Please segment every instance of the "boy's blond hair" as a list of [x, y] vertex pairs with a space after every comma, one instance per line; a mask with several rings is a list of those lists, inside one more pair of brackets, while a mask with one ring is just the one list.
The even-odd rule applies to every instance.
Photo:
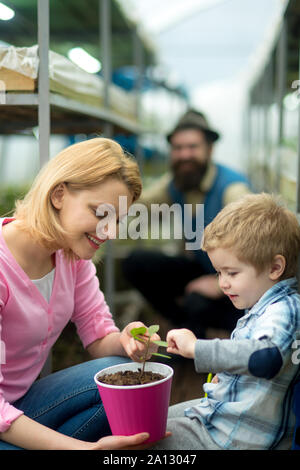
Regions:
[[64, 246], [66, 234], [60, 224], [57, 210], [52, 206], [51, 195], [54, 189], [61, 183], [67, 183], [69, 189], [82, 190], [92, 188], [102, 182], [105, 178], [112, 177], [117, 179], [126, 185], [133, 197], [133, 202], [139, 198], [142, 188], [140, 173], [136, 161], [130, 156], [126, 154], [118, 143], [110, 139], [98, 137], [72, 145], [64, 149], [44, 166], [37, 176], [31, 188], [23, 200], [16, 201], [16, 207], [14, 215], [21, 227], [43, 246], [52, 249], [63, 248], [68, 258], [75, 258], [69, 250]]
[[297, 272], [297, 262], [300, 249], [300, 228], [296, 216], [284, 206], [279, 198], [265, 193], [259, 194], [249, 194], [237, 201], [229, 204], [223, 208], [210, 224], [205, 228], [202, 246], [203, 251], [210, 251], [216, 248], [230, 248], [240, 260], [254, 266], [260, 272], [270, 265], [276, 255], [283, 255], [286, 261], [286, 267], [281, 279], [285, 279], [295, 276]]

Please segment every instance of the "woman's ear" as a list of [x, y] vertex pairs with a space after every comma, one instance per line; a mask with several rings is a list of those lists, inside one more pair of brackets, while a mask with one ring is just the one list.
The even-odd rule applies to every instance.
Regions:
[[284, 256], [280, 255], [276, 255], [273, 260], [273, 261], [271, 265], [269, 276], [271, 280], [276, 281], [281, 277], [285, 270], [286, 265], [286, 261]]
[[62, 207], [64, 197], [66, 189], [66, 187], [64, 183], [59, 183], [52, 191], [50, 197], [52, 204], [56, 209], [60, 210]]

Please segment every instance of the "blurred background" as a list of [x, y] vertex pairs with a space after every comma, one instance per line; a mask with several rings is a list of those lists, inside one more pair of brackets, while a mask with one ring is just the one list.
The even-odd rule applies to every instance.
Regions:
[[[133, 0], [39, 0], [3, 0], [0, 4], [0, 210], [2, 216], [13, 209], [15, 199], [24, 194], [41, 166], [66, 146], [78, 141], [100, 135], [112, 137], [137, 158], [141, 168], [145, 189], [168, 168], [168, 144], [165, 137], [186, 109], [192, 107], [205, 113], [211, 125], [221, 133], [222, 137], [215, 147], [214, 160], [243, 172], [249, 177], [255, 190], [280, 193], [294, 213], [299, 213], [299, 64], [300, 4], [298, 0]], [[132, 247], [132, 240], [118, 240], [95, 256], [95, 261], [102, 288], [120, 327], [137, 318], [153, 323], [156, 315], [138, 294], [130, 289], [120, 274], [119, 262]], [[85, 353], [74, 335], [73, 325], [69, 325], [53, 351], [51, 368], [55, 370], [86, 359]], [[163, 240], [167, 250], [172, 251], [174, 245]]]

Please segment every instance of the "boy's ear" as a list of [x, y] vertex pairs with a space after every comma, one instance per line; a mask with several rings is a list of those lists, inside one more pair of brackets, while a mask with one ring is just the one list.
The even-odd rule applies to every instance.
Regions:
[[60, 183], [53, 189], [50, 196], [52, 204], [57, 210], [61, 209], [65, 193], [66, 188], [64, 183]]
[[286, 261], [284, 256], [280, 255], [276, 255], [273, 260], [272, 264], [271, 265], [269, 276], [271, 280], [275, 281], [279, 279], [282, 275], [284, 272], [286, 265]]

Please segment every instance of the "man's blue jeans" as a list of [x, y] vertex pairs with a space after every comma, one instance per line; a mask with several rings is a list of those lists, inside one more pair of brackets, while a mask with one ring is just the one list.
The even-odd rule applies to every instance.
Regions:
[[[61, 433], [85, 441], [94, 442], [106, 435], [111, 435], [110, 429], [94, 378], [95, 374], [106, 367], [120, 363], [132, 361], [127, 357], [106, 357], [93, 360], [56, 372], [36, 381], [25, 395], [12, 404], [17, 408], [23, 410], [25, 415], [40, 423]], [[0, 440], [0, 450], [22, 450], [17, 447]]]

